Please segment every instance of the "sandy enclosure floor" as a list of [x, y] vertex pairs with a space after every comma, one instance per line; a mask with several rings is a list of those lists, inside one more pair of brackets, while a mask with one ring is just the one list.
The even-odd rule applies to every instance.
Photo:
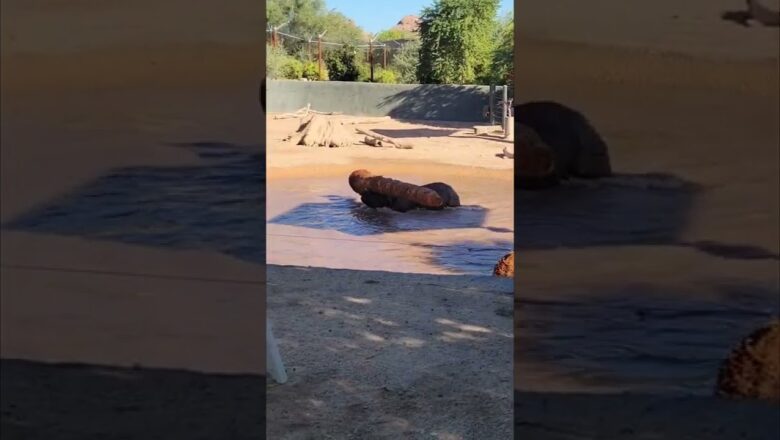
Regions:
[[[493, 136], [489, 138], [473, 135], [472, 127], [486, 123], [431, 122], [390, 120], [376, 124], [360, 124], [360, 126], [413, 145], [412, 151], [392, 148], [376, 148], [361, 144], [346, 148], [307, 148], [294, 146], [283, 140], [289, 135], [294, 133], [300, 123], [299, 119], [275, 119], [270, 114], [267, 118], [267, 164], [269, 180], [280, 174], [283, 168], [306, 167], [313, 174], [318, 167], [333, 165], [358, 164], [363, 160], [402, 161], [411, 161], [419, 165], [452, 165], [470, 168], [484, 168], [500, 170], [513, 170], [513, 161], [496, 157], [505, 147], [513, 145], [513, 141]], [[354, 137], [357, 143], [365, 137], [356, 133]], [[360, 119], [353, 116], [346, 116], [342, 119]]]
[[287, 364], [289, 383], [268, 387], [268, 438], [303, 439], [313, 438], [330, 439], [507, 439], [511, 437], [512, 405], [511, 367], [512, 339], [512, 284], [510, 280], [487, 277], [404, 275], [386, 272], [346, 271], [270, 266], [269, 272], [268, 312]]

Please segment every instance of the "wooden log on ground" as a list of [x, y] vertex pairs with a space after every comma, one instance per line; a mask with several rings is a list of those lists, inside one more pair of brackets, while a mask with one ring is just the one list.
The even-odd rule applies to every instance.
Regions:
[[357, 132], [364, 135], [394, 146], [395, 148], [404, 149], [412, 149], [412, 146], [408, 144], [404, 144], [394, 139], [377, 133], [367, 129], [360, 128], [356, 128]]
[[297, 110], [295, 112], [278, 115], [274, 117], [275, 120], [284, 119], [303, 118], [309, 115], [311, 110], [310, 108], [311, 104], [307, 104], [307, 106]]
[[366, 136], [363, 142], [368, 145], [371, 146], [376, 147], [380, 147], [380, 148], [385, 146], [381, 140], [370, 137], [371, 136]]
[[485, 125], [483, 126], [475, 126], [473, 127], [475, 136], [476, 135], [484, 135], [502, 131], [502, 129], [500, 126], [490, 125]]
[[429, 209], [440, 209], [444, 206], [444, 202], [437, 192], [431, 189], [381, 176], [376, 176], [366, 170], [361, 170], [352, 171], [349, 177], [349, 186], [357, 193], [363, 195], [369, 193], [375, 193], [386, 196], [403, 199], [407, 200]]

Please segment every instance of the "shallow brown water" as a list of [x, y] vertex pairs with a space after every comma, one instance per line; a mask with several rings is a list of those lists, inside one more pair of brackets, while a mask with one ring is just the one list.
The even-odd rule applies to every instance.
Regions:
[[489, 275], [498, 259], [513, 248], [513, 196], [511, 180], [468, 177], [451, 174], [428, 175], [424, 176], [409, 174], [391, 176], [404, 181], [422, 184], [437, 181], [449, 182], [460, 195], [463, 206], [442, 211], [419, 210], [400, 214], [388, 209], [374, 210], [363, 205], [349, 186], [346, 178], [277, 179], [269, 181], [267, 195], [267, 254], [269, 264], [311, 266], [353, 269], [365, 269], [414, 273], [453, 273], [479, 275]]

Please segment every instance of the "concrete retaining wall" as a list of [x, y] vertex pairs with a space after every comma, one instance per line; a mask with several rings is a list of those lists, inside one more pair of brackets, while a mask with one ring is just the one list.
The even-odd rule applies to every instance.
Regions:
[[486, 121], [483, 112], [489, 104], [489, 86], [380, 84], [359, 82], [268, 80], [267, 87], [268, 111], [274, 113], [291, 112], [306, 106], [309, 102], [314, 110], [340, 112], [351, 115], [368, 116], [390, 116], [398, 119], [481, 122]]

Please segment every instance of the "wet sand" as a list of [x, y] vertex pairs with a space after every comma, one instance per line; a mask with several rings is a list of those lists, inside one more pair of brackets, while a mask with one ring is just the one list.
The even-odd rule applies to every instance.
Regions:
[[[745, 29], [719, 19], [717, 10], [728, 2], [646, 3], [629, 7], [613, 1], [597, 1], [589, 11], [572, 4], [527, 4], [518, 45], [518, 102], [540, 99], [559, 101], [584, 113], [607, 140], [616, 177], [598, 183], [574, 182], [544, 193], [517, 193], [516, 210], [531, 214], [516, 216], [519, 273], [516, 279], [515, 356], [515, 413], [517, 438], [619, 438], [651, 434], [675, 438], [770, 438], [777, 434], [777, 406], [715, 399], [713, 389], [719, 363], [740, 339], [780, 311], [778, 175], [778, 90], [777, 29]], [[676, 421], [657, 427], [660, 412]], [[615, 20], [611, 13], [625, 10], [624, 20]], [[570, 417], [590, 411], [591, 417]]]

